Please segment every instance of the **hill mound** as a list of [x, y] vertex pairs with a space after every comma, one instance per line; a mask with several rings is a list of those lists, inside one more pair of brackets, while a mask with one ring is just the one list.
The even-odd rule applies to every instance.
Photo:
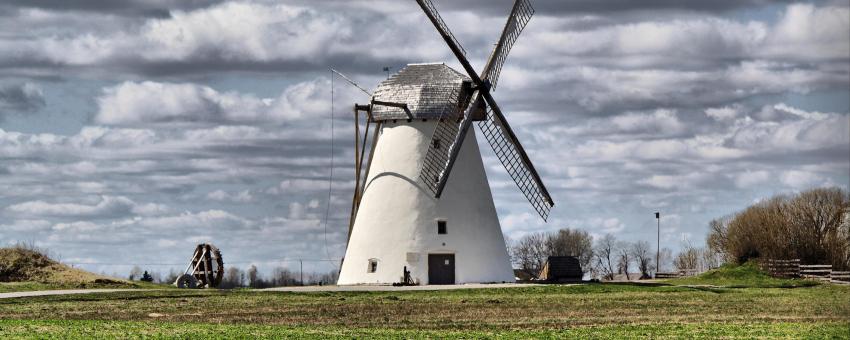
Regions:
[[785, 288], [809, 286], [817, 285], [817, 282], [808, 280], [775, 278], [760, 270], [757, 264], [753, 262], [749, 262], [741, 265], [735, 264], [727, 264], [694, 277], [672, 279], [667, 282], [682, 285], [707, 285], [740, 288]]
[[13, 286], [20, 288], [11, 290], [27, 290], [27, 286], [21, 285], [26, 283], [39, 289], [62, 288], [140, 288], [139, 284], [127, 281], [106, 277], [64, 265], [52, 259], [43, 253], [36, 250], [23, 247], [15, 247], [11, 248], [0, 248], [0, 282], [7, 288], [1, 290], [9, 290]]

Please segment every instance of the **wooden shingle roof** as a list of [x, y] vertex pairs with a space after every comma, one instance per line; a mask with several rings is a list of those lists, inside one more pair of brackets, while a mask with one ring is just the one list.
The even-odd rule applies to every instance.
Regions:
[[[406, 104], [414, 118], [421, 119], [456, 118], [461, 112], [460, 107], [467, 107], [469, 91], [463, 89], [471, 85], [470, 78], [441, 63], [436, 64], [410, 64], [388, 79], [380, 84], [374, 93], [374, 100]], [[407, 115], [402, 108], [375, 105], [372, 112], [373, 118], [377, 120], [400, 119], [408, 119]]]

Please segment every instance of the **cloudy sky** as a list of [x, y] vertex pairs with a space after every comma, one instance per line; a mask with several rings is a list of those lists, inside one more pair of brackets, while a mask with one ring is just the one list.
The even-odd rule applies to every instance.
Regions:
[[[386, 77], [383, 66], [397, 70], [407, 63], [442, 61], [461, 69], [414, 1], [2, 0], [0, 10], [0, 243], [30, 242], [59, 254], [63, 260], [97, 271], [125, 273], [134, 262], [159, 271], [182, 267], [196, 243], [210, 241], [222, 248], [227, 262], [243, 266], [298, 266], [292, 259], [337, 259], [343, 256], [353, 178], [353, 132], [350, 106], [369, 99], [330, 74], [329, 68], [339, 69], [370, 89]], [[850, 177], [850, 1], [802, 3], [764, 0], [732, 1], [535, 0], [537, 12], [513, 50], [494, 93], [557, 202], [549, 223], [543, 223], [507, 176], [488, 146], [481, 144], [503, 231], [514, 239], [531, 232], [568, 227], [584, 229], [596, 236], [611, 232], [626, 240], [655, 240], [655, 211], [662, 211], [662, 243], [676, 250], [684, 239], [701, 245], [709, 219], [729, 214], [765, 197], [820, 186], [849, 187]], [[510, 9], [511, 0], [434, 1], [476, 66], [481, 67]], [[326, 270], [334, 266], [307, 261], [306, 270]], [[334, 172], [330, 197], [327, 178]]]

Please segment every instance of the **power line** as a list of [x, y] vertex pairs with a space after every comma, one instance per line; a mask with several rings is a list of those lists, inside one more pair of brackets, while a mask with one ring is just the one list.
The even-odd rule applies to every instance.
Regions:
[[332, 72], [331, 77], [331, 102], [330, 123], [331, 127], [330, 136], [330, 166], [328, 182], [328, 190], [326, 207], [323, 227], [324, 245], [327, 258], [331, 258], [329, 251], [327, 236], [327, 228], [332, 195], [333, 174], [334, 162], [334, 89], [334, 75], [335, 71], [331, 69]]

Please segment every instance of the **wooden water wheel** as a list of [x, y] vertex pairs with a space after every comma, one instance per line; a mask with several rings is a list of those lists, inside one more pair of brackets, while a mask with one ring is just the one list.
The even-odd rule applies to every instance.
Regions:
[[212, 244], [200, 244], [196, 247], [189, 265], [183, 275], [180, 276], [174, 284], [181, 288], [214, 288], [218, 287], [222, 280], [224, 273], [224, 266], [222, 256], [220, 250]]

